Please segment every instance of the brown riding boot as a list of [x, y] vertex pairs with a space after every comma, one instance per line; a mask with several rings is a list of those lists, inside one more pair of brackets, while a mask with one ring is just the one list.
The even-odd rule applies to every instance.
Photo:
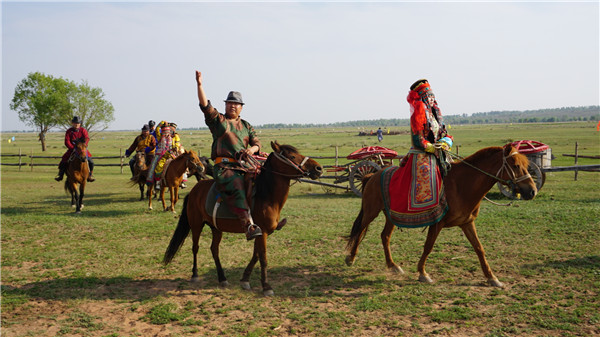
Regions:
[[95, 179], [92, 174], [92, 173], [91, 171], [87, 179], [88, 182], [94, 182], [95, 180]]

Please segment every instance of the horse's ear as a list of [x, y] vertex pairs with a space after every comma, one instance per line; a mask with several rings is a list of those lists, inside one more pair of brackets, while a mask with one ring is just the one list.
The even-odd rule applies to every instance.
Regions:
[[276, 141], [272, 141], [271, 144], [271, 146], [274, 151], [279, 153], [280, 151], [280, 144]]
[[507, 143], [507, 144], [503, 146], [503, 150], [504, 156], [509, 156], [513, 149], [513, 147], [511, 143]]

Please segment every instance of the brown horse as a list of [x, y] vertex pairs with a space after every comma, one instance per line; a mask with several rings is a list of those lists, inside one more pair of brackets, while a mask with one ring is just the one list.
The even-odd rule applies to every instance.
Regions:
[[66, 173], [66, 178], [64, 187], [66, 191], [70, 192], [71, 196], [71, 203], [72, 207], [76, 207], [76, 213], [80, 214], [83, 207], [83, 202], [84, 192], [89, 173], [89, 168], [87, 154], [87, 147], [85, 142], [85, 138], [80, 138], [75, 142], [75, 147], [68, 161]]
[[[146, 180], [149, 168], [148, 162], [152, 161], [148, 159], [148, 155], [141, 151], [136, 153], [135, 160], [134, 169], [134, 173], [130, 181], [133, 185], [137, 184], [139, 188], [140, 192], [140, 201], [144, 199], [144, 189], [146, 185]], [[146, 198], [152, 197], [152, 189], [149, 187], [146, 192]]]
[[[204, 166], [195, 152], [186, 150], [185, 152], [181, 154], [170, 162], [167, 167], [163, 170], [160, 187], [160, 193], [159, 197], [162, 203], [164, 212], [170, 209], [175, 214], [175, 205], [179, 198], [178, 193], [179, 187], [183, 179], [183, 175], [188, 169], [191, 175], [195, 175], [204, 172]], [[164, 196], [166, 188], [169, 188], [171, 205], [167, 208]], [[152, 194], [150, 193], [148, 197], [149, 203], [149, 209], [152, 210]]]
[[[524, 200], [530, 200], [534, 198], [537, 192], [535, 184], [528, 172], [528, 159], [509, 144], [503, 147], [491, 147], [482, 149], [459, 162], [453, 164], [448, 174], [444, 179], [444, 186], [449, 209], [441, 221], [429, 227], [422, 255], [418, 263], [419, 281], [429, 283], [434, 283], [425, 270], [425, 263], [442, 228], [457, 226], [461, 228], [475, 250], [488, 283], [493, 286], [503, 287], [502, 283], [496, 278], [486, 260], [484, 250], [476, 233], [475, 222], [479, 212], [481, 201], [489, 190], [499, 181], [510, 186], [514, 192], [520, 192]], [[346, 265], [353, 265], [360, 244], [370, 223], [375, 219], [384, 207], [381, 190], [381, 178], [382, 170], [370, 176], [364, 184], [361, 210], [355, 221], [348, 239]], [[395, 226], [386, 214], [386, 223], [381, 235], [387, 266], [391, 271], [403, 273], [402, 269], [393, 262], [389, 246], [391, 236]]]
[[[273, 290], [267, 282], [267, 237], [285, 224], [285, 220], [280, 221], [280, 214], [288, 196], [291, 179], [306, 177], [317, 179], [322, 173], [322, 168], [319, 163], [300, 154], [292, 145], [282, 145], [272, 141], [271, 146], [274, 152], [269, 155], [255, 180], [256, 192], [251, 214], [256, 224], [260, 226], [263, 235], [254, 240], [254, 251], [251, 259], [244, 272], [241, 281], [242, 288], [250, 290], [249, 278], [255, 264], [260, 260], [261, 270], [261, 280], [264, 296], [273, 295]], [[222, 286], [228, 285], [219, 257], [219, 246], [223, 232], [236, 233], [244, 233], [238, 219], [224, 219], [218, 218], [215, 225], [211, 214], [205, 210], [206, 199], [214, 180], [203, 180], [196, 184], [190, 193], [184, 200], [183, 210], [179, 222], [164, 256], [163, 262], [167, 264], [172, 260], [191, 230], [193, 242], [193, 273], [191, 281], [198, 281], [197, 254], [199, 248], [198, 241], [204, 225], [208, 224], [212, 232], [211, 252], [216, 266], [219, 281]]]

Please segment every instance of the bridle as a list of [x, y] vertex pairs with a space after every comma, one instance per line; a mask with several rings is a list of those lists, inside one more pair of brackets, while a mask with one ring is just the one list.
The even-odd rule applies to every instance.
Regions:
[[294, 175], [290, 174], [287, 174], [279, 172], [272, 170], [273, 173], [276, 174], [287, 177], [294, 178], [308, 177], [309, 173], [303, 169], [302, 168], [309, 159], [309, 157], [305, 156], [301, 163], [297, 164], [292, 161], [288, 158], [284, 156], [277, 152], [273, 152], [273, 155], [282, 162], [287, 165], [290, 166], [296, 170], [299, 174]]
[[191, 160], [193, 159], [190, 155], [187, 160], [187, 164], [188, 163], [192, 164], [199, 173], [205, 172], [203, 171], [205, 170], [204, 166], [200, 165], [193, 161]]
[[81, 161], [84, 162], [87, 160], [87, 151], [80, 151], [80, 149], [76, 146], [73, 150], [68, 160], [70, 162], [77, 158]]

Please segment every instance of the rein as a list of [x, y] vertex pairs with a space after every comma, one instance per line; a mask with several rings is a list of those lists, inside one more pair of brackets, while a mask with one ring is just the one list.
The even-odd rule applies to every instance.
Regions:
[[[517, 154], [519, 152], [515, 151], [512, 152], [508, 155], [502, 157], [503, 162], [501, 167], [495, 175], [493, 175], [485, 171], [466, 161], [464, 157], [452, 153], [448, 151], [447, 153], [454, 158], [460, 159], [462, 163], [464, 163], [474, 169], [510, 187], [512, 191], [513, 195], [515, 195], [516, 184], [531, 177], [532, 176], [528, 173], [516, 178], [516, 174], [508, 164], [507, 159]], [[511, 206], [512, 202], [505, 204], [500, 204], [493, 201], [484, 196], [484, 200], [485, 199], [493, 204], [500, 206]], [[506, 180], [500, 178], [500, 176], [505, 169], [510, 179]]]

